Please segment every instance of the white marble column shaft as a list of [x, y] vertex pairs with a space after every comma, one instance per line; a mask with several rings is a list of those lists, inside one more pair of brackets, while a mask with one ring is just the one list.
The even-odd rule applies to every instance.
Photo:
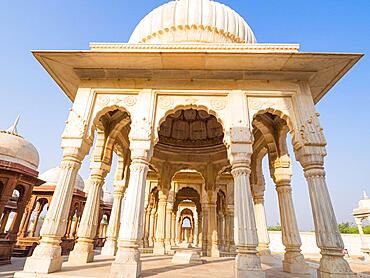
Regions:
[[80, 264], [92, 262], [94, 258], [94, 237], [96, 236], [97, 230], [100, 224], [99, 222], [98, 224], [99, 216], [100, 198], [102, 187], [104, 183], [104, 179], [106, 174], [107, 173], [100, 169], [92, 169], [90, 176], [90, 185], [88, 191], [86, 203], [83, 211], [79, 228], [77, 234], [78, 239], [75, 245], [73, 250], [69, 254], [68, 262], [72, 264]]
[[336, 277], [340, 278], [355, 277], [348, 263], [344, 258], [342, 251], [344, 247], [343, 241], [340, 234], [325, 179], [325, 173], [323, 165], [323, 156], [316, 154], [305, 156], [300, 162], [304, 168], [305, 177], [307, 181], [309, 191], [312, 210], [315, 228], [316, 240], [318, 246], [321, 250], [321, 255], [320, 266], [318, 270], [318, 276], [322, 278], [332, 278]]
[[120, 187], [118, 187], [114, 189], [113, 198], [114, 196], [112, 209], [107, 231], [107, 238], [102, 249], [101, 254], [104, 255], [111, 256], [115, 256], [117, 251], [117, 243], [120, 226], [120, 220], [122, 204], [122, 200], [124, 195], [124, 188]]
[[159, 196], [158, 207], [157, 214], [158, 212], [157, 224], [156, 235], [156, 239], [154, 243], [154, 246], [153, 253], [159, 255], [164, 255], [165, 253], [165, 247], [164, 242], [165, 234], [166, 214], [167, 195], [162, 191], [159, 191]]
[[176, 213], [174, 212], [172, 212], [171, 217], [171, 246], [175, 246], [176, 244]]
[[237, 254], [235, 264], [235, 277], [239, 278], [256, 277], [265, 277], [265, 275], [262, 271], [260, 258], [257, 255], [257, 251], [258, 241], [251, 190], [249, 181], [250, 169], [247, 164], [239, 164], [235, 165], [232, 165], [232, 174], [234, 178], [234, 238], [237, 250]]
[[148, 164], [149, 156], [145, 160], [141, 157], [135, 157], [133, 154], [133, 150], [131, 150], [132, 160], [130, 167], [130, 178], [128, 187], [126, 191], [126, 201], [123, 212], [120, 233], [119, 231], [118, 249], [115, 260], [112, 264], [111, 269], [111, 278], [135, 278], [140, 276], [141, 270], [141, 265], [139, 248], [139, 242], [142, 238], [143, 234], [143, 219], [145, 196], [145, 189], [147, 173], [149, 168]]
[[269, 248], [270, 241], [267, 226], [266, 216], [264, 202], [264, 197], [262, 196], [256, 196], [255, 198], [254, 196], [254, 201], [255, 217], [257, 230], [258, 238], [258, 252], [262, 255], [270, 255], [271, 253], [270, 249]]
[[164, 238], [165, 249], [166, 253], [170, 251], [171, 249], [171, 230], [172, 212], [172, 204], [168, 203], [167, 203], [166, 207], [166, 211], [165, 228], [165, 240]]
[[60, 165], [60, 173], [51, 202], [40, 232], [42, 238], [39, 245], [35, 249], [32, 256], [27, 258], [23, 272], [38, 273], [50, 273], [60, 270], [62, 265], [61, 246], [60, 247], [61, 237], [65, 234], [68, 217], [71, 204], [75, 181], [79, 169], [84, 155], [81, 155], [79, 149], [64, 149], [63, 159]]

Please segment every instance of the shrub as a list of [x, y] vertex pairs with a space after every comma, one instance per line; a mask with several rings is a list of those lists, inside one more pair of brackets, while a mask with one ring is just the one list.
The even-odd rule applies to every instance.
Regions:
[[[342, 223], [338, 224], [338, 226], [340, 233], [347, 234], [359, 234], [358, 228], [354, 223], [344, 222], [346, 223]], [[370, 225], [368, 225], [362, 227], [364, 234], [370, 234]]]
[[281, 231], [282, 229], [280, 224], [278, 223], [274, 226], [270, 226], [267, 228], [269, 232], [270, 231]]

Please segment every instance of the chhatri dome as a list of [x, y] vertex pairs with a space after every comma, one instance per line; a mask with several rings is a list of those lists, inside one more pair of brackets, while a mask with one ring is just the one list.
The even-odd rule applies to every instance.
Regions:
[[36, 171], [39, 165], [39, 155], [37, 150], [34, 145], [29, 142], [22, 137], [17, 131], [17, 127], [19, 120], [19, 115], [14, 123], [9, 129], [5, 130], [0, 130], [0, 160], [1, 160], [13, 163], [17, 163], [21, 165], [29, 168]]
[[[59, 166], [48, 170], [39, 176], [40, 179], [45, 181], [46, 182], [42, 185], [45, 186], [54, 186], [56, 185], [59, 178], [61, 172], [61, 168]], [[74, 188], [79, 190], [82, 191], [84, 190], [85, 183], [81, 176], [78, 173], [76, 179], [76, 180]]]
[[223, 4], [209, 0], [175, 0], [162, 5], [155, 9], [143, 18], [137, 26], [129, 39], [129, 43], [168, 43], [191, 42], [218, 43], [256, 43], [255, 37], [251, 29], [244, 19], [239, 14], [229, 7]]

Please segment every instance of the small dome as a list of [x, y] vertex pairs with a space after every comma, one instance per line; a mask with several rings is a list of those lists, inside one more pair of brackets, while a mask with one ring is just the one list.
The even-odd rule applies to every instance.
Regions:
[[359, 201], [359, 209], [369, 209], [370, 211], [370, 200], [365, 191], [363, 193], [363, 199]]
[[0, 160], [16, 163], [20, 164], [29, 168], [36, 171], [39, 165], [39, 155], [37, 150], [33, 145], [18, 134], [17, 129], [17, 125], [19, 120], [19, 116], [13, 125], [7, 130], [0, 130]]
[[[55, 186], [58, 180], [60, 173], [61, 170], [59, 166], [48, 170], [39, 176], [40, 179], [45, 181], [45, 184], [43, 184], [44, 186], [51, 185]], [[84, 190], [84, 182], [81, 176], [78, 174], [76, 178], [76, 182], [74, 188], [79, 190], [82, 191]]]
[[112, 205], [113, 203], [113, 195], [112, 193], [108, 191], [104, 191], [103, 196], [103, 200], [104, 204], [108, 204]]
[[251, 29], [244, 19], [237, 13], [229, 7], [217, 2], [209, 0], [175, 0], [167, 3], [155, 9], [143, 18], [137, 26], [129, 39], [129, 43], [168, 43], [191, 42], [220, 43], [256, 43], [255, 37]]

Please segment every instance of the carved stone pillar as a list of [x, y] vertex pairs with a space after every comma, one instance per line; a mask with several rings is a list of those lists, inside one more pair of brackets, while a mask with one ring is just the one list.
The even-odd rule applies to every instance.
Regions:
[[153, 206], [153, 208], [151, 208], [150, 217], [149, 234], [149, 238], [148, 240], [149, 242], [149, 246], [153, 246], [154, 245], [154, 241], [155, 225], [155, 220], [156, 210]]
[[301, 240], [293, 204], [291, 184], [290, 186], [291, 176], [290, 159], [287, 155], [276, 160], [274, 164], [274, 179], [278, 196], [280, 215], [280, 219], [282, 227], [282, 241], [285, 247], [285, 251], [283, 263], [283, 270], [287, 272], [299, 274], [307, 273], [307, 266], [301, 253]]
[[26, 191], [25, 193], [24, 191], [23, 201], [17, 204], [17, 209], [13, 219], [12, 225], [7, 236], [8, 239], [14, 241], [17, 239], [17, 235], [19, 231], [20, 226], [23, 215], [26, 205], [27, 205], [26, 200], [29, 200], [32, 194], [32, 187], [28, 187]]
[[219, 240], [220, 250], [225, 251], [225, 217], [223, 213], [221, 212], [219, 216], [219, 225], [220, 223], [219, 232]]
[[229, 205], [227, 212], [225, 222], [226, 220], [226, 229], [227, 247], [227, 251], [232, 253], [235, 252], [234, 235], [234, 209], [233, 205]]
[[257, 251], [258, 241], [252, 196], [250, 182], [250, 159], [252, 152], [252, 145], [250, 132], [248, 128], [236, 128], [232, 130], [232, 141], [230, 146], [229, 153], [230, 162], [232, 166], [232, 173], [234, 180], [234, 238], [237, 250], [235, 262], [235, 277], [239, 278], [243, 277], [265, 277], [265, 273], [262, 271], [260, 258], [257, 255]]
[[321, 249], [321, 255], [320, 266], [317, 271], [319, 277], [332, 278], [336, 277], [340, 278], [349, 277], [356, 277], [352, 271], [342, 252], [344, 248], [344, 246], [338, 227], [327, 186], [325, 177], [324, 164], [324, 160], [325, 150], [318, 147], [311, 147], [309, 150], [308, 147], [303, 147], [304, 149], [300, 150], [302, 153], [298, 153], [297, 157], [304, 169], [304, 172], [308, 185], [314, 222], [317, 246]]
[[196, 246], [198, 246], [198, 237], [199, 231], [198, 222], [199, 224], [198, 219], [198, 215], [197, 215], [195, 216], [194, 217], [194, 223], [193, 238], [193, 244]]
[[208, 238], [208, 222], [209, 222], [208, 218], [209, 212], [208, 214], [209, 209], [208, 208], [208, 204], [203, 204], [202, 207], [203, 207], [202, 214], [202, 250], [205, 256], [206, 255], [210, 255], [212, 254], [208, 253], [208, 245], [211, 245], [211, 242], [209, 242]]
[[[143, 234], [143, 220], [145, 197], [145, 190], [147, 173], [149, 168], [149, 163], [152, 153], [152, 146], [151, 141], [146, 141], [142, 140], [138, 141], [133, 141], [131, 138], [130, 143], [131, 155], [130, 176], [129, 184], [126, 193], [126, 201], [124, 207], [121, 226], [118, 243], [118, 249], [115, 260], [112, 264], [111, 269], [111, 278], [124, 278], [139, 277], [141, 272], [141, 265], [139, 248], [139, 242], [142, 238]], [[138, 130], [133, 129], [135, 133]]]
[[208, 239], [210, 243], [209, 245], [208, 243], [208, 251], [211, 257], [218, 257], [220, 256], [218, 243], [217, 222], [217, 213], [216, 209], [217, 209], [216, 203], [214, 198], [213, 200], [209, 200], [212, 201], [208, 203]]
[[75, 221], [72, 219], [71, 227], [69, 235], [69, 238], [75, 238], [76, 233], [77, 225], [78, 220], [76, 219]]
[[18, 177], [14, 177], [9, 179], [6, 185], [5, 185], [1, 195], [0, 196], [0, 215], [2, 215], [5, 207], [8, 202], [9, 201], [16, 186], [18, 179]]
[[167, 254], [171, 249], [171, 229], [172, 211], [172, 205], [171, 203], [167, 203], [166, 208], [165, 228], [165, 238], [164, 240], [165, 250]]
[[110, 218], [107, 230], [107, 238], [102, 249], [101, 255], [115, 256], [117, 249], [117, 243], [119, 231], [122, 202], [123, 197], [125, 188], [119, 184], [115, 184], [114, 189], [114, 194], [113, 192], [114, 197], [112, 209]]
[[175, 246], [176, 244], [176, 212], [172, 212], [171, 215], [171, 246]]
[[77, 174], [83, 158], [87, 151], [87, 146], [84, 151], [82, 148], [64, 148], [63, 159], [60, 166], [60, 173], [50, 205], [40, 232], [42, 239], [41, 237], [40, 243], [35, 249], [32, 256], [27, 258], [23, 272], [40, 273], [50, 273], [60, 270], [62, 265], [61, 246], [60, 247], [61, 238], [64, 234], [66, 229], [67, 221], [71, 203], [73, 191]]
[[92, 262], [94, 258], [94, 239], [96, 235], [99, 224], [99, 216], [100, 198], [101, 192], [104, 182], [105, 177], [107, 173], [107, 170], [102, 168], [103, 164], [100, 168], [92, 168], [90, 175], [90, 185], [88, 191], [86, 203], [83, 211], [79, 228], [77, 234], [78, 238], [77, 242], [74, 247], [73, 251], [71, 251], [69, 257], [68, 262], [72, 264], [80, 264]]
[[36, 203], [35, 213], [36, 213], [34, 222], [33, 222], [31, 230], [28, 235], [29, 237], [33, 237], [36, 229], [39, 218], [43, 208], [43, 205], [39, 202]]
[[154, 246], [153, 253], [159, 255], [164, 255], [165, 253], [164, 237], [165, 237], [166, 206], [167, 202], [167, 195], [163, 191], [159, 191], [159, 196], [158, 207], [157, 214], [158, 212], [157, 224], [156, 235], [156, 239], [154, 243]]
[[9, 216], [11, 212], [11, 210], [9, 209], [5, 209], [7, 210], [4, 210], [1, 220], [0, 227], [0, 233], [4, 233], [5, 231], [6, 225], [9, 218]]
[[[27, 235], [29, 224], [29, 223], [32, 213], [35, 197], [31, 197], [31, 199], [28, 204], [23, 215], [22, 222], [21, 220], [20, 230], [18, 234], [19, 237], [26, 237]], [[0, 232], [1, 234], [1, 230]]]
[[254, 202], [255, 215], [256, 223], [258, 238], [258, 251], [260, 255], [271, 255], [271, 250], [270, 252], [269, 245], [270, 241], [268, 232], [267, 227], [266, 216], [264, 204], [264, 199], [263, 195], [258, 195], [253, 198]]
[[144, 231], [144, 243], [143, 241], [144, 247], [149, 247], [149, 242], [150, 218], [150, 213], [151, 209], [149, 205], [148, 206], [145, 211], [145, 219], [144, 226], [145, 224]]

